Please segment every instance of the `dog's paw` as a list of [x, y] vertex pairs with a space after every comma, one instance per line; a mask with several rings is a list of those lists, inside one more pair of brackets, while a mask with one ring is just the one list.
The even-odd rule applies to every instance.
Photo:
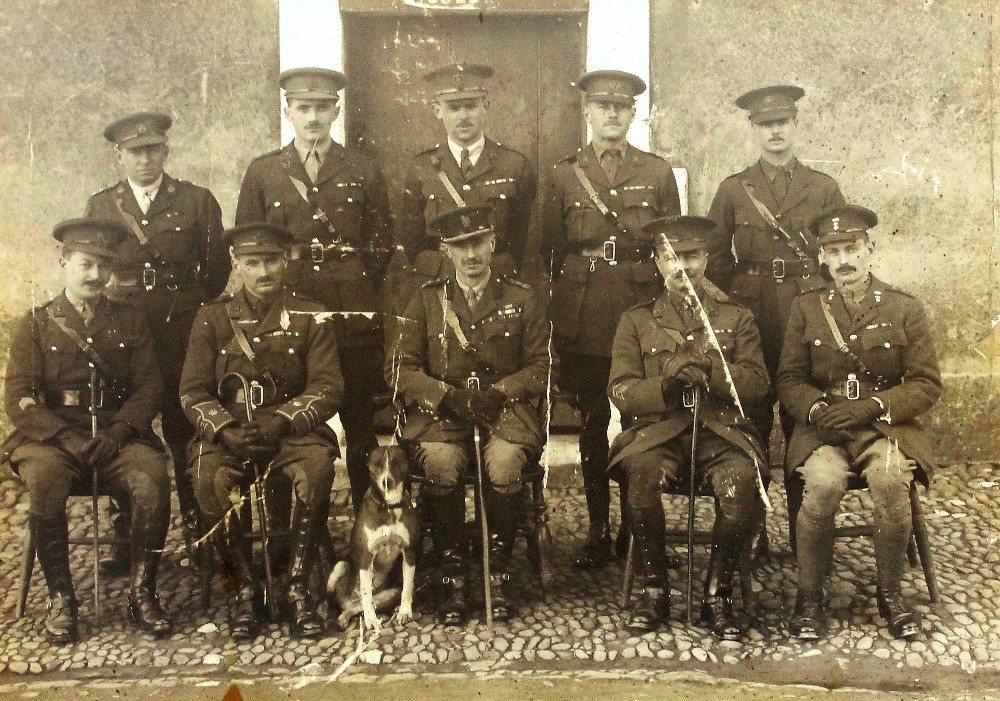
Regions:
[[395, 617], [396, 621], [402, 625], [413, 619], [412, 605], [407, 603], [401, 603]]
[[376, 634], [379, 634], [381, 629], [381, 623], [376, 613], [373, 609], [371, 612], [365, 611], [363, 615], [363, 622], [365, 627]]

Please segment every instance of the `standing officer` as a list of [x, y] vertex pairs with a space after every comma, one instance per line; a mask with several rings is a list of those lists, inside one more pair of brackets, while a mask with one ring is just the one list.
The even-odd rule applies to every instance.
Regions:
[[460, 624], [468, 610], [465, 595], [464, 482], [473, 454], [473, 426], [479, 426], [484, 435], [483, 452], [487, 520], [490, 530], [489, 557], [493, 615], [499, 620], [510, 619], [516, 608], [510, 583], [509, 563], [522, 500], [521, 472], [531, 459], [540, 456], [545, 437], [538, 405], [545, 396], [551, 368], [548, 322], [542, 305], [527, 285], [493, 273], [491, 265], [496, 239], [489, 207], [462, 207], [436, 217], [431, 223], [445, 245], [445, 252], [455, 268], [448, 276], [425, 284], [411, 301], [402, 322], [397, 364], [387, 366], [387, 380], [399, 389], [407, 411], [401, 438], [416, 445], [416, 457], [426, 476], [434, 545], [442, 566], [443, 595], [438, 614], [446, 624]]
[[908, 608], [900, 590], [903, 564], [911, 533], [909, 490], [914, 474], [928, 485], [934, 464], [934, 444], [916, 419], [936, 402], [943, 387], [933, 344], [922, 304], [912, 296], [877, 279], [870, 273], [873, 248], [867, 231], [878, 223], [875, 213], [860, 206], [844, 205], [823, 211], [809, 226], [819, 242], [819, 261], [827, 266], [834, 285], [804, 294], [794, 299], [777, 379], [779, 400], [796, 421], [786, 460], [786, 475], [796, 470], [804, 482], [804, 492], [797, 520], [798, 591], [789, 630], [801, 639], [818, 639], [824, 627], [823, 585], [832, 561], [835, 515], [851, 474], [864, 476], [872, 496], [878, 608], [893, 636], [903, 638], [919, 634], [919, 620]]
[[[196, 502], [184, 469], [186, 445], [193, 433], [178, 400], [178, 386], [190, 329], [199, 306], [224, 291], [230, 272], [229, 258], [220, 237], [223, 229], [219, 204], [208, 189], [176, 179], [163, 171], [169, 151], [166, 132], [173, 122], [169, 114], [141, 113], [125, 117], [108, 125], [103, 136], [115, 146], [117, 158], [126, 179], [89, 197], [84, 216], [109, 219], [124, 224], [131, 233], [120, 249], [108, 293], [111, 298], [132, 304], [144, 311], [151, 330], [164, 381], [162, 413], [162, 431], [171, 454], [188, 554], [195, 561], [192, 545], [199, 536]], [[128, 569], [128, 551], [114, 546], [110, 556], [100, 564], [107, 575], [121, 574]], [[127, 533], [127, 505], [122, 503], [123, 514], [112, 506], [111, 520], [119, 537]]]
[[[608, 431], [611, 414], [606, 391], [611, 363], [612, 338], [622, 313], [634, 305], [656, 298], [662, 286], [650, 257], [653, 245], [642, 227], [654, 218], [680, 213], [679, 194], [670, 164], [657, 156], [637, 149], [626, 142], [627, 132], [635, 117], [635, 97], [647, 88], [638, 76], [618, 71], [596, 71], [583, 75], [576, 84], [586, 95], [583, 113], [594, 134], [591, 143], [555, 166], [550, 204], [559, 214], [559, 226], [550, 236], [555, 278], [550, 314], [562, 368], [559, 384], [581, 414], [580, 454], [589, 518], [589, 538], [574, 564], [581, 569], [601, 566], [613, 560], [609, 526]], [[623, 544], [624, 522], [618, 538]]]
[[[758, 468], [764, 464], [764, 453], [752, 423], [741, 414], [733, 393], [741, 403], [762, 399], [769, 384], [761, 353], [759, 336], [750, 313], [703, 279], [714, 222], [704, 217], [672, 216], [650, 222], [642, 230], [655, 239], [655, 262], [667, 285], [657, 299], [625, 312], [615, 335], [608, 393], [623, 415], [636, 417], [631, 426], [617, 437], [612, 447], [611, 466], [622, 470], [628, 478], [628, 516], [645, 569], [644, 595], [630, 617], [629, 628], [653, 630], [669, 617], [669, 588], [666, 571], [664, 515], [659, 493], [665, 480], [678, 481], [686, 471], [696, 469], [715, 494], [716, 514], [702, 613], [716, 637], [738, 641], [745, 632], [745, 622], [733, 612], [732, 579], [739, 559], [763, 521], [763, 508], [758, 489]], [[688, 399], [693, 387], [700, 388], [700, 430], [695, 448], [697, 465], [689, 465], [692, 451], [692, 402]], [[714, 347], [694, 299], [695, 291], [716, 336], [720, 350]]]
[[397, 294], [398, 311], [402, 312], [422, 282], [449, 275], [448, 259], [440, 252], [438, 237], [427, 224], [439, 215], [465, 205], [482, 205], [491, 207], [497, 247], [491, 267], [496, 274], [511, 275], [522, 269], [531, 216], [537, 189], [536, 177], [525, 156], [513, 149], [488, 139], [483, 130], [490, 105], [486, 82], [494, 73], [491, 67], [474, 64], [451, 64], [434, 69], [425, 75], [425, 80], [432, 85], [434, 116], [444, 124], [447, 140], [415, 155], [408, 170], [400, 206], [402, 245], [411, 264]]
[[[236, 606], [229, 624], [234, 639], [253, 639], [260, 628], [255, 606], [259, 592], [243, 531], [237, 519], [236, 528], [217, 527], [232, 509], [231, 491], [249, 480], [254, 462], [291, 480], [297, 502], [292, 530], [292, 563], [288, 575], [287, 600], [292, 635], [312, 639], [323, 633], [323, 623], [311, 601], [308, 588], [309, 576], [316, 557], [320, 529], [326, 528], [335, 459], [339, 453], [336, 434], [324, 423], [337, 412], [344, 390], [333, 324], [323, 317], [322, 308], [282, 287], [288, 265], [288, 250], [295, 240], [284, 230], [266, 223], [251, 223], [225, 231], [235, 270], [243, 286], [232, 298], [203, 307], [194, 324], [181, 382], [181, 402], [198, 435], [189, 452], [189, 469], [204, 519], [211, 528], [223, 568], [239, 582]], [[239, 373], [249, 386], [250, 392], [224, 393], [224, 381], [228, 373]], [[252, 402], [256, 414], [252, 423], [240, 422], [237, 417], [246, 415], [245, 401]]]
[[[162, 386], [151, 335], [144, 316], [133, 307], [109, 300], [103, 293], [112, 271], [112, 260], [131, 232], [114, 221], [76, 218], [56, 225], [53, 236], [63, 244], [61, 263], [64, 270], [65, 290], [51, 302], [31, 310], [18, 324], [11, 342], [5, 389], [5, 410], [15, 430], [6, 440], [1, 455], [25, 481], [29, 492], [29, 524], [49, 593], [44, 631], [51, 643], [67, 643], [77, 640], [77, 606], [69, 564], [66, 501], [73, 490], [89, 490], [93, 470], [117, 498], [131, 505], [131, 524], [125, 535], [131, 539], [131, 581], [127, 603], [129, 618], [142, 629], [161, 637], [172, 630], [156, 597], [155, 578], [169, 523], [170, 493], [167, 458], [151, 428], [151, 421], [160, 410]], [[96, 415], [97, 431], [93, 433], [92, 417]]]
[[370, 481], [366, 464], [368, 452], [377, 445], [373, 423], [376, 406], [373, 396], [386, 392], [382, 380], [383, 334], [378, 297], [393, 241], [387, 194], [382, 174], [372, 158], [357, 149], [344, 147], [331, 138], [330, 129], [340, 111], [338, 92], [347, 84], [345, 75], [337, 71], [320, 68], [298, 68], [282, 72], [278, 82], [285, 91], [285, 115], [295, 129], [295, 139], [284, 148], [264, 154], [251, 162], [244, 177], [237, 206], [236, 225], [264, 221], [287, 230], [293, 237], [286, 281], [296, 292], [320, 303], [327, 311], [347, 313], [334, 318], [343, 375], [352, 379], [345, 389], [340, 416], [346, 435], [348, 468], [354, 509], [358, 509]]
[[[775, 377], [792, 300], [800, 293], [825, 286], [818, 269], [815, 240], [807, 232], [809, 222], [823, 209], [844, 203], [844, 198], [836, 182], [829, 176], [805, 166], [796, 158], [797, 120], [796, 101], [805, 94], [798, 86], [770, 86], [747, 92], [736, 100], [737, 106], [748, 111], [753, 135], [762, 150], [758, 162], [741, 172], [728, 177], [720, 185], [707, 215], [720, 224], [725, 239], [711, 257], [707, 276], [753, 313], [761, 335], [763, 355], [771, 378]], [[774, 391], [759, 404], [747, 408], [767, 447], [773, 422]], [[791, 421], [781, 414], [786, 443], [791, 434]]]

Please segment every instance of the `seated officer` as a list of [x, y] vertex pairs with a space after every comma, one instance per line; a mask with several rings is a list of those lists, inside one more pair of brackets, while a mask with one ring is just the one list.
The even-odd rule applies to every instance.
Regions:
[[160, 407], [162, 383], [149, 329], [142, 313], [132, 307], [110, 300], [104, 295], [118, 247], [130, 232], [118, 223], [97, 219], [74, 219], [56, 225], [53, 236], [63, 244], [61, 263], [66, 286], [63, 293], [48, 303], [29, 312], [18, 324], [11, 343], [5, 390], [5, 410], [15, 430], [3, 447], [2, 456], [25, 481], [29, 491], [29, 523], [48, 590], [45, 634], [51, 643], [69, 643], [77, 639], [77, 607], [69, 565], [67, 500], [72, 491], [89, 492], [93, 470], [115, 498], [131, 505], [131, 581], [127, 611], [134, 624], [158, 636], [169, 634], [171, 627], [160, 607], [155, 591], [156, 574], [169, 523], [170, 489], [166, 457], [150, 426]]
[[910, 539], [912, 525], [908, 494], [915, 470], [926, 485], [934, 463], [932, 442], [916, 419], [938, 400], [942, 386], [935, 352], [921, 303], [910, 295], [884, 283], [871, 275], [871, 258], [874, 248], [867, 231], [878, 223], [875, 213], [860, 206], [843, 205], [825, 210], [809, 224], [819, 243], [819, 261], [827, 267], [834, 284], [828, 288], [801, 294], [792, 305], [777, 377], [778, 399], [796, 420], [786, 459], [786, 476], [796, 470], [804, 482], [803, 502], [796, 518], [798, 571], [798, 591], [789, 630], [801, 639], [818, 639], [823, 629], [823, 584], [831, 564], [834, 541], [834, 518], [851, 474], [864, 476], [872, 496], [878, 609], [897, 639], [918, 634], [919, 622], [907, 607], [900, 590], [904, 556]]
[[[194, 324], [181, 379], [181, 403], [198, 433], [189, 450], [189, 470], [206, 525], [211, 528], [224, 570], [239, 582], [236, 604], [230, 623], [233, 638], [253, 639], [260, 628], [255, 604], [260, 592], [249, 557], [251, 551], [238, 520], [235, 529], [215, 528], [232, 510], [231, 492], [254, 477], [254, 465], [262, 472], [277, 471], [291, 479], [297, 503], [292, 531], [292, 563], [287, 578], [287, 600], [293, 636], [318, 638], [325, 628], [309, 596], [308, 579], [316, 557], [319, 529], [326, 528], [335, 461], [339, 453], [336, 434], [324, 423], [337, 412], [344, 390], [333, 325], [323, 318], [321, 306], [294, 295], [282, 286], [291, 236], [284, 230], [266, 223], [250, 223], [224, 232], [235, 271], [244, 285], [233, 297], [202, 307]], [[221, 392], [231, 372], [242, 389], [230, 396]], [[246, 402], [250, 400], [254, 419], [247, 422]]]
[[[649, 222], [642, 229], [653, 237], [656, 264], [667, 285], [658, 298], [624, 313], [614, 339], [608, 394], [624, 416], [634, 416], [636, 421], [613, 441], [610, 466], [623, 472], [628, 481], [628, 516], [645, 570], [643, 596], [632, 613], [629, 628], [653, 630], [669, 617], [669, 593], [665, 557], [665, 522], [660, 496], [664, 480], [686, 482], [689, 469], [699, 470], [699, 479], [708, 482], [716, 499], [716, 513], [702, 615], [717, 637], [734, 640], [742, 638], [746, 623], [733, 612], [732, 581], [739, 557], [762, 524], [763, 510], [758, 490], [760, 466], [766, 465], [758, 434], [739, 408], [764, 397], [769, 385], [757, 330], [750, 312], [736, 304], [704, 278], [714, 221], [703, 217], [671, 216]], [[692, 399], [694, 386], [701, 389], [700, 419], [695, 466], [689, 465], [692, 448]], [[704, 327], [694, 291], [711, 323], [721, 352]]]
[[434, 545], [440, 561], [445, 589], [439, 612], [444, 623], [460, 624], [467, 610], [464, 588], [464, 478], [475, 457], [473, 453], [473, 425], [483, 430], [487, 520], [490, 531], [490, 563], [493, 616], [502, 621], [511, 617], [515, 609], [508, 568], [522, 497], [521, 473], [530, 458], [539, 457], [545, 436], [537, 404], [545, 394], [550, 373], [549, 326], [543, 306], [528, 285], [491, 273], [491, 259], [496, 244], [489, 207], [462, 207], [434, 218], [430, 224], [436, 228], [455, 269], [447, 278], [427, 282], [409, 302], [397, 351], [398, 365], [387, 366], [387, 381], [399, 391], [407, 411], [401, 437], [416, 444], [416, 457], [426, 477]]

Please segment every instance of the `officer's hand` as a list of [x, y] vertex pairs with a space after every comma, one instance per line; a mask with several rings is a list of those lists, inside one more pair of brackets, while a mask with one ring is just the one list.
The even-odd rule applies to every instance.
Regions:
[[104, 433], [99, 433], [98, 435], [88, 440], [83, 449], [83, 456], [86, 463], [92, 467], [95, 467], [106, 463], [112, 459], [119, 452], [123, 445], [113, 438]]
[[55, 436], [55, 440], [61, 449], [83, 464], [87, 461], [84, 455], [84, 449], [87, 444], [87, 438], [80, 432], [73, 428], [67, 427], [60, 430]]
[[269, 446], [277, 446], [283, 438], [287, 436], [291, 430], [291, 424], [289, 420], [283, 416], [274, 413], [274, 415], [256, 420], [247, 426], [252, 430], [255, 426], [258, 435], [254, 441], [254, 445]]
[[835, 430], [842, 430], [859, 428], [870, 424], [883, 414], [882, 407], [873, 399], [869, 399], [838, 402], [822, 413], [822, 418], [817, 420], [817, 425], [823, 428]]
[[475, 395], [477, 391], [460, 388], [451, 388], [447, 392], [442, 401], [443, 404], [454, 417], [470, 420], [475, 420], [472, 409], [472, 399]]
[[700, 366], [692, 365], [687, 365], [678, 372], [676, 377], [678, 381], [685, 385], [698, 386], [707, 386], [708, 382], [708, 377], [706, 373]]
[[247, 450], [258, 434], [256, 425], [252, 428], [234, 425], [229, 425], [220, 430], [217, 436], [218, 440], [237, 457], [244, 460], [248, 459]]
[[699, 353], [697, 354], [691, 353], [688, 360], [689, 365], [697, 368], [703, 371], [707, 375], [711, 374], [712, 366], [712, 362], [708, 355], [704, 353]]
[[493, 388], [483, 391], [473, 392], [471, 399], [471, 412], [474, 420], [477, 424], [488, 426], [496, 422], [499, 418], [506, 402], [505, 394]]

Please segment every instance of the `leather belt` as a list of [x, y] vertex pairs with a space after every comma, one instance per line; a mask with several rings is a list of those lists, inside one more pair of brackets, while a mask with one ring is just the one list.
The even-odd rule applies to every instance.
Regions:
[[805, 259], [787, 260], [776, 258], [771, 260], [751, 261], [740, 262], [737, 267], [738, 271], [751, 275], [760, 275], [772, 277], [777, 280], [781, 280], [787, 277], [799, 277], [806, 278], [818, 271], [818, 266], [813, 260]]
[[165, 287], [172, 292], [183, 286], [193, 286], [198, 284], [198, 267], [184, 268], [169, 265], [157, 266], [147, 262], [143, 268], [128, 268], [115, 271], [114, 277], [109, 287], [122, 291], [137, 291], [141, 288], [148, 292], [160, 287]]
[[886, 388], [879, 383], [875, 383], [859, 380], [852, 374], [844, 381], [828, 386], [826, 393], [829, 396], [839, 397], [850, 400], [854, 400], [867, 399], [877, 392]]
[[341, 243], [325, 244], [315, 240], [309, 244], [293, 244], [289, 250], [289, 256], [291, 260], [305, 260], [316, 264], [320, 264], [332, 260], [339, 260], [358, 253], [362, 250], [350, 244]]
[[638, 262], [649, 257], [649, 252], [635, 246], [626, 246], [613, 239], [595, 244], [591, 242], [577, 244], [576, 249], [570, 249], [572, 253], [581, 257], [588, 258], [593, 262], [602, 261], [614, 266], [621, 262]]
[[[76, 407], [86, 410], [90, 410], [90, 390], [86, 389], [72, 390], [50, 391], [45, 392], [45, 404], [51, 407]], [[106, 392], [102, 389], [98, 397], [95, 409], [117, 411], [120, 407], [121, 401], [119, 395]]]

